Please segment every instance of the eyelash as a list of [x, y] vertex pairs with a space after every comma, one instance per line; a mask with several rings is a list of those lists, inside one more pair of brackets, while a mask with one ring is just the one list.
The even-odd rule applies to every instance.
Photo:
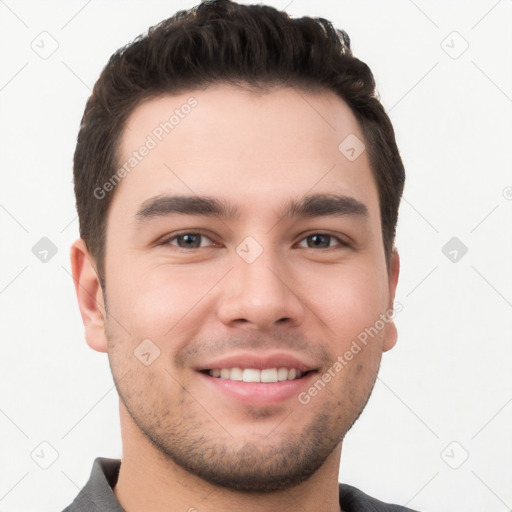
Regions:
[[[181, 237], [188, 235], [193, 235], [202, 237], [207, 239], [211, 242], [215, 243], [210, 237], [202, 233], [190, 231], [176, 234], [163, 240], [159, 245], [172, 245], [177, 248], [185, 251], [189, 251], [195, 249], [205, 248], [205, 246], [194, 247], [190, 248], [180, 247], [176, 245], [169, 243], [172, 241]], [[318, 232], [314, 232], [307, 235], [300, 240], [299, 243], [311, 237], [318, 235], [325, 237], [329, 237], [330, 241], [334, 240], [338, 242], [338, 244], [334, 246], [330, 246], [326, 248], [322, 247], [321, 249], [332, 249], [337, 247], [341, 248], [345, 248], [350, 247], [350, 244], [340, 238], [328, 233]], [[313, 249], [315, 248], [309, 247], [304, 247], [307, 248]]]

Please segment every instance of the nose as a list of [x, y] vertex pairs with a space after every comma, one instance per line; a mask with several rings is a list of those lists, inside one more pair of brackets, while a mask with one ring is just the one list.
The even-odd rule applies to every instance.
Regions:
[[305, 307], [300, 297], [300, 291], [296, 289], [284, 262], [264, 251], [262, 255], [250, 264], [235, 254], [234, 268], [230, 273], [224, 289], [218, 310], [219, 319], [226, 325], [230, 327], [245, 325], [261, 330], [267, 330], [280, 325], [286, 325], [290, 327], [297, 327], [303, 322]]

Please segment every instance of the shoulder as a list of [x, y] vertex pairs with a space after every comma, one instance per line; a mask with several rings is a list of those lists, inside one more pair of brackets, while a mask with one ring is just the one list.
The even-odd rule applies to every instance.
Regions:
[[113, 492], [113, 488], [116, 484], [121, 462], [121, 459], [113, 459], [98, 457], [94, 461], [89, 479], [71, 504], [61, 512], [124, 512]]
[[418, 512], [403, 506], [385, 503], [370, 496], [350, 485], [340, 483], [339, 486], [340, 506], [342, 507], [343, 512]]

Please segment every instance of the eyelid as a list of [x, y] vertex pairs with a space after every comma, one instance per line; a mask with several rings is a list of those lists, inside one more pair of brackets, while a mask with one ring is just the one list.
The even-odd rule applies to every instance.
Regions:
[[[178, 249], [183, 249], [189, 251], [192, 249], [186, 249], [170, 243], [173, 240], [181, 236], [188, 235], [198, 235], [207, 239], [212, 243], [207, 246], [201, 246], [197, 248], [191, 248], [195, 249], [214, 246], [219, 246], [220, 244], [214, 240], [212, 236], [207, 234], [201, 230], [189, 230], [191, 229], [173, 233], [166, 235], [157, 241], [155, 245], [172, 245]], [[323, 231], [311, 231], [301, 235], [296, 245], [299, 244], [309, 237], [315, 235], [327, 236], [335, 240], [339, 243], [334, 246], [326, 248], [327, 249], [338, 247], [351, 247], [352, 245], [351, 241], [339, 236], [341, 235]], [[304, 247], [310, 249], [309, 247]]]
[[[299, 243], [303, 241], [307, 238], [314, 235], [328, 236], [334, 239], [338, 242], [338, 246], [343, 247], [351, 247], [352, 243], [348, 237], [343, 237], [339, 234], [334, 234], [329, 232], [321, 231], [312, 231], [301, 235], [301, 237], [297, 243]], [[335, 246], [327, 248], [332, 248], [337, 247]]]
[[[183, 231], [170, 234], [166, 235], [157, 241], [155, 245], [172, 245], [178, 249], [183, 249], [188, 251], [191, 249], [185, 249], [176, 245], [169, 243], [173, 240], [181, 236], [188, 235], [198, 235], [202, 237], [206, 238], [213, 243], [208, 246], [219, 245], [211, 236], [205, 233], [200, 230], [183, 230]], [[198, 248], [204, 248], [203, 246]]]

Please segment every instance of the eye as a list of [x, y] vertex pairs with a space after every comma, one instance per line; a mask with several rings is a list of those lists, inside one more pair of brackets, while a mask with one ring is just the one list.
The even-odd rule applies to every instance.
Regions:
[[300, 247], [304, 247], [303, 242], [306, 241], [306, 248], [318, 248], [323, 249], [332, 247], [331, 242], [335, 240], [337, 246], [345, 247], [349, 244], [345, 242], [337, 237], [327, 234], [315, 233], [308, 236], [301, 240], [299, 244]]
[[[206, 236], [202, 234], [198, 233], [183, 233], [167, 239], [163, 242], [163, 245], [174, 245], [180, 248], [188, 249], [192, 249], [209, 246], [213, 244], [212, 240]], [[211, 242], [210, 244], [202, 242], [207, 241]], [[172, 242], [176, 241], [176, 243]]]

